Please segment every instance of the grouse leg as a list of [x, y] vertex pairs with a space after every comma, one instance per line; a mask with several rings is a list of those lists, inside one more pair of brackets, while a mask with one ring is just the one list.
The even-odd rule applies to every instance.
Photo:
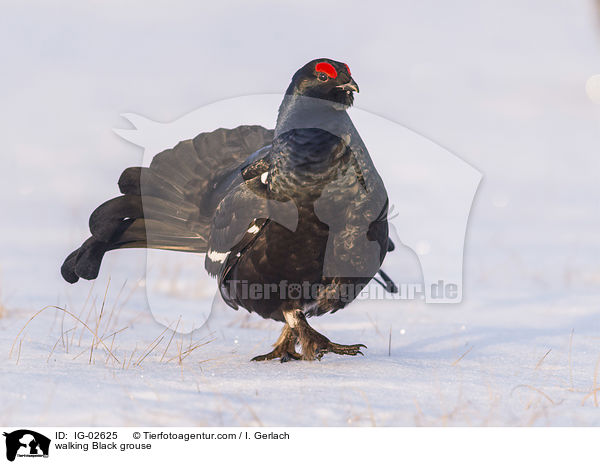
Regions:
[[300, 354], [296, 352], [295, 347], [298, 340], [297, 331], [291, 328], [289, 324], [286, 322], [278, 339], [274, 345], [275, 347], [273, 351], [264, 355], [260, 355], [253, 358], [252, 361], [262, 361], [280, 358], [281, 362], [286, 362], [294, 359], [298, 360], [303, 358]]
[[301, 310], [294, 310], [292, 311], [284, 311], [284, 316], [289, 326], [293, 329], [297, 330], [298, 336], [302, 349], [302, 359], [307, 360], [320, 360], [324, 354], [329, 352], [337, 354], [355, 356], [359, 354], [363, 355], [359, 348], [367, 348], [364, 344], [347, 345], [343, 345], [331, 342], [329, 339], [312, 328], [308, 323], [305, 316]]

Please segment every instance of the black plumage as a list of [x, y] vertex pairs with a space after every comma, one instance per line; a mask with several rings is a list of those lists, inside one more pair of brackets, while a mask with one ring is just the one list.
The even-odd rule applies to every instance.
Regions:
[[[386, 190], [359, 135], [346, 111], [351, 104], [358, 87], [345, 64], [327, 59], [317, 59], [308, 63], [295, 73], [281, 105], [275, 131], [258, 126], [244, 126], [201, 134], [155, 156], [149, 168], [135, 167], [126, 169], [119, 180], [121, 195], [99, 206], [90, 217], [91, 237], [67, 257], [61, 269], [63, 277], [69, 282], [97, 277], [104, 252], [118, 248], [142, 247], [201, 253], [206, 253], [205, 268], [217, 278], [220, 292], [227, 304], [234, 308], [242, 307], [263, 317], [286, 322], [273, 352], [253, 359], [315, 359], [327, 352], [356, 355], [363, 345], [337, 345], [308, 326], [305, 317], [338, 311], [352, 301], [377, 273], [384, 281], [377, 279], [389, 292], [397, 289], [380, 267], [387, 252], [394, 249], [388, 235]], [[302, 346], [302, 355], [294, 351], [298, 341]]]

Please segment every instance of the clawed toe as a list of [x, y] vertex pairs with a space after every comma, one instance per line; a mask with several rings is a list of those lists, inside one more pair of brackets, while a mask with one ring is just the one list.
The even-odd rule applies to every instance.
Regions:
[[367, 349], [367, 346], [363, 344], [345, 345], [337, 344], [330, 341], [325, 348], [316, 350], [316, 359], [320, 360], [324, 354], [329, 353], [327, 352], [343, 355], [355, 356], [359, 354], [364, 356], [364, 353], [359, 349], [363, 348]]
[[286, 362], [293, 360], [298, 360], [302, 358], [300, 354], [295, 352], [283, 351], [275, 350], [271, 352], [263, 355], [256, 356], [250, 360], [253, 361], [266, 361], [276, 359], [280, 359], [281, 363]]
[[302, 356], [298, 353], [294, 352], [287, 352], [280, 358], [280, 362], [282, 363], [294, 360], [301, 360]]
[[359, 349], [363, 348], [367, 349], [367, 346], [363, 344], [346, 345], [342, 345], [334, 343], [330, 343], [329, 351], [339, 354], [354, 355], [360, 354], [365, 355]]

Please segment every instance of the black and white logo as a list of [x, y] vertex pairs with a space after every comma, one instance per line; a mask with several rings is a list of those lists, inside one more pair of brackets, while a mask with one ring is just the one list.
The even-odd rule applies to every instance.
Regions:
[[16, 457], [48, 457], [51, 440], [45, 436], [37, 432], [25, 429], [21, 429], [10, 433], [4, 433], [6, 444], [6, 456], [9, 461], [14, 461]]

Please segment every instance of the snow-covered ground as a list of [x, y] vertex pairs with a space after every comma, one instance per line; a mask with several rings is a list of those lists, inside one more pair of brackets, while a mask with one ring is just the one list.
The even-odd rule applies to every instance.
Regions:
[[[585, 93], [586, 80], [600, 72], [600, 16], [593, 1], [457, 2], [446, 5], [433, 0], [420, 2], [345, 4], [307, 1], [301, 11], [268, 3], [170, 8], [108, 5], [89, 11], [82, 5], [65, 1], [60, 8], [7, 2], [0, 23], [0, 47], [10, 63], [0, 77], [2, 152], [0, 156], [0, 425], [599, 425], [600, 377], [600, 188], [597, 182], [600, 109]], [[148, 307], [145, 252], [129, 249], [108, 255], [97, 283], [64, 284], [58, 271], [64, 257], [85, 238], [88, 213], [117, 192], [116, 181], [123, 168], [141, 163], [142, 151], [118, 138], [110, 129], [124, 125], [118, 114], [134, 112], [167, 122], [206, 104], [238, 95], [282, 92], [295, 69], [316, 56], [328, 56], [348, 62], [361, 89], [356, 106], [409, 127], [459, 156], [484, 174], [471, 214], [465, 247], [463, 302], [455, 305], [425, 304], [419, 301], [359, 300], [342, 311], [310, 322], [335, 342], [367, 344], [364, 358], [325, 356], [321, 362], [251, 363], [249, 359], [270, 349], [281, 325], [217, 305], [213, 324], [198, 331], [175, 335], [154, 319]], [[165, 285], [151, 288], [163, 308], [178, 314], [177, 275], [166, 276]], [[331, 18], [348, 17], [343, 36], [329, 39], [306, 31], [331, 31]], [[82, 321], [51, 307], [29, 320], [48, 304], [66, 309]], [[396, 260], [390, 263], [392, 276], [405, 275]]]
[[175, 334], [155, 322], [143, 305], [136, 306], [135, 285], [127, 285], [117, 301], [118, 289], [111, 284], [101, 320], [97, 323], [104, 291], [97, 286], [87, 307], [77, 307], [74, 312], [104, 340], [91, 351], [93, 335], [70, 316], [52, 307], [32, 320], [21, 337], [15, 337], [34, 311], [14, 310], [0, 321], [0, 348], [6, 356], [14, 342], [13, 356], [5, 360], [0, 384], [3, 394], [0, 416], [4, 425], [28, 424], [45, 425], [341, 425], [598, 425], [599, 419], [594, 389], [598, 387], [599, 336], [598, 295], [559, 295], [468, 303], [456, 308], [431, 307], [415, 302], [359, 302], [338, 314], [313, 320], [314, 327], [340, 343], [366, 343], [365, 357], [350, 358], [327, 355], [320, 362], [250, 363], [249, 358], [269, 350], [280, 329], [280, 324], [225, 309], [221, 324], [211, 333]]

